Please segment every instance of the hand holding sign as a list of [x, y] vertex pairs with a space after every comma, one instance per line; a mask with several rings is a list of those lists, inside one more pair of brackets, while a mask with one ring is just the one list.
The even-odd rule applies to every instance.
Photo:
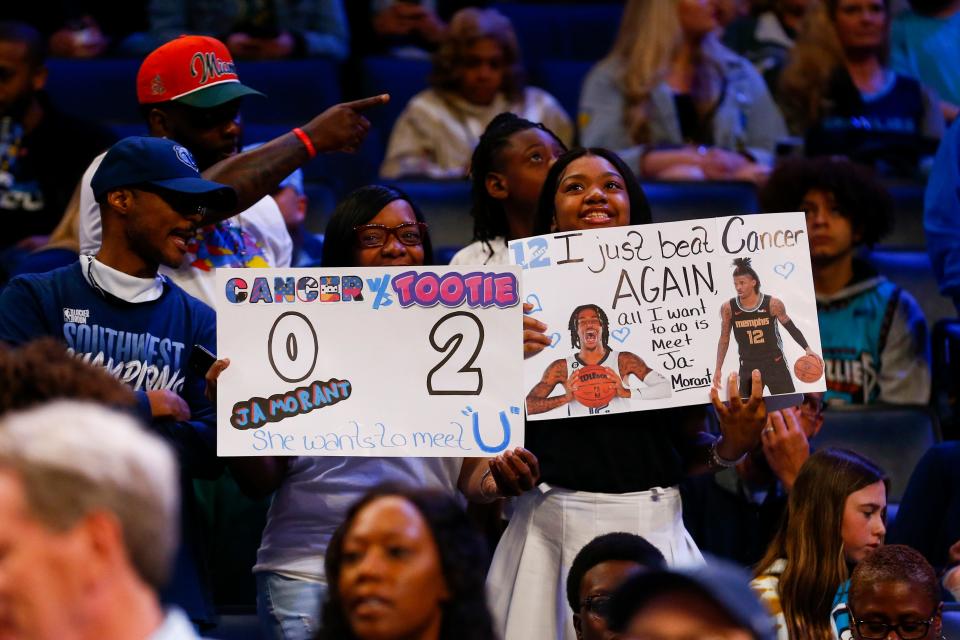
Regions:
[[[523, 320], [523, 334], [524, 342], [523, 346], [524, 358], [528, 358], [540, 352], [545, 348], [551, 345], [551, 339], [546, 334], [547, 325], [526, 314], [534, 312], [535, 308], [532, 303], [526, 302], [523, 306], [524, 313]], [[537, 303], [539, 306], [539, 299]]]
[[722, 440], [716, 452], [725, 460], [735, 460], [754, 448], [760, 441], [761, 432], [767, 421], [767, 408], [762, 396], [764, 385], [760, 371], [754, 370], [751, 375], [751, 393], [748, 401], [744, 404], [739, 395], [737, 374], [730, 374], [728, 386], [728, 401], [726, 405], [720, 401], [718, 388], [712, 387], [710, 394], [712, 403], [718, 415]]

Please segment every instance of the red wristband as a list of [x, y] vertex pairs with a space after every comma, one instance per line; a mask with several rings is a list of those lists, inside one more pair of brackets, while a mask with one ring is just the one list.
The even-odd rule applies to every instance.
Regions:
[[305, 132], [299, 127], [292, 128], [292, 133], [300, 140], [306, 149], [310, 158], [316, 157], [317, 153], [316, 149], [312, 142]]

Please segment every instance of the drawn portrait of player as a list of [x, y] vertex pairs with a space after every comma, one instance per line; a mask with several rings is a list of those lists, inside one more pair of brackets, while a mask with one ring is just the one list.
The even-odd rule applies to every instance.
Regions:
[[752, 267], [750, 258], [737, 258], [734, 262], [733, 281], [737, 296], [724, 303], [721, 308], [722, 325], [713, 380], [714, 386], [721, 387], [722, 373], [721, 369], [728, 349], [731, 329], [735, 337], [739, 351], [739, 392], [742, 397], [749, 397], [751, 389], [751, 373], [755, 369], [760, 371], [763, 383], [773, 395], [795, 392], [794, 383], [783, 352], [779, 326], [783, 326], [796, 343], [823, 366], [822, 358], [813, 352], [803, 335], [786, 313], [782, 300], [760, 291], [760, 278]]
[[[629, 410], [629, 398], [653, 399], [670, 397], [672, 391], [669, 381], [661, 374], [651, 369], [639, 356], [627, 351], [615, 351], [609, 345], [609, 321], [604, 311], [598, 305], [586, 304], [577, 307], [570, 316], [569, 327], [572, 347], [576, 350], [570, 357], [556, 360], [547, 367], [540, 382], [533, 387], [526, 399], [528, 414], [540, 414], [565, 405], [569, 416], [578, 416], [619, 412]], [[624, 384], [632, 374], [646, 385], [642, 389], [632, 390]], [[563, 387], [563, 393], [551, 396], [557, 386]]]

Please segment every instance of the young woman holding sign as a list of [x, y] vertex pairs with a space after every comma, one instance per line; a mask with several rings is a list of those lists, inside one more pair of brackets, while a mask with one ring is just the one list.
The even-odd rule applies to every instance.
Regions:
[[[346, 516], [349, 507], [367, 490], [384, 483], [454, 494], [459, 490], [473, 502], [489, 502], [505, 495], [516, 495], [534, 486], [539, 474], [536, 457], [519, 447], [494, 458], [444, 458], [294, 457], [253, 459], [250, 464], [257, 469], [238, 479], [247, 494], [264, 496], [274, 492], [254, 571], [257, 581], [258, 609], [265, 638], [313, 638], [319, 626], [320, 607], [329, 589], [323, 561], [332, 536]], [[403, 193], [384, 186], [365, 186], [349, 194], [338, 206], [328, 224], [321, 266], [327, 267], [421, 266], [434, 260], [424, 217]]]
[[[570, 563], [581, 547], [598, 535], [614, 531], [626, 531], [641, 535], [659, 548], [671, 565], [699, 563], [702, 557], [683, 526], [677, 484], [687, 472], [698, 468], [731, 466], [757, 443], [766, 418], [759, 372], [753, 372], [753, 392], [748, 402], [742, 402], [737, 394], [736, 376], [731, 375], [729, 409], [713, 391], [714, 404], [720, 417], [723, 435], [715, 440], [702, 432], [704, 414], [702, 407], [601, 415], [526, 423], [527, 446], [540, 460], [543, 484], [521, 496], [495, 554], [488, 578], [488, 592], [499, 636], [505, 640], [576, 637], [569, 616], [558, 607], [563, 603], [564, 583]], [[563, 232], [650, 223], [650, 208], [632, 172], [615, 153], [602, 149], [578, 149], [562, 155], [548, 173], [540, 198], [534, 233]], [[525, 316], [525, 357], [539, 353], [548, 343], [545, 324]]]

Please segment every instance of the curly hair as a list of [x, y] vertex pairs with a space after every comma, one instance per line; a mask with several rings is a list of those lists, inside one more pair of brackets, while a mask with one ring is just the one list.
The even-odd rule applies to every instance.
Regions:
[[941, 592], [936, 572], [923, 555], [909, 546], [893, 544], [882, 546], [859, 563], [853, 571], [850, 579], [849, 600], [850, 607], [856, 611], [855, 603], [862, 596], [864, 591], [874, 584], [886, 582], [903, 583], [909, 584], [916, 591], [923, 593], [930, 601], [932, 607], [941, 602]]
[[461, 68], [468, 48], [479, 39], [489, 38], [497, 42], [502, 48], [505, 66], [501, 90], [511, 103], [520, 98], [525, 88], [525, 75], [518, 40], [510, 20], [498, 11], [491, 9], [466, 8], [459, 11], [452, 17], [446, 34], [433, 58], [433, 67], [429, 80], [433, 88], [446, 91], [457, 92], [461, 78]]
[[580, 349], [580, 339], [577, 330], [577, 325], [580, 313], [585, 310], [590, 309], [596, 312], [602, 324], [602, 332], [601, 341], [604, 347], [608, 349], [609, 333], [609, 320], [603, 309], [594, 304], [584, 304], [575, 308], [570, 317], [568, 327], [571, 333], [571, 341], [573, 348]]
[[[321, 260], [321, 267], [342, 267], [355, 266], [354, 248], [358, 245], [353, 227], [369, 223], [385, 207], [393, 201], [402, 200], [409, 204], [418, 222], [426, 222], [423, 214], [413, 201], [403, 192], [396, 188], [380, 185], [366, 185], [351, 192], [337, 205], [326, 227]], [[429, 233], [424, 235], [422, 245], [425, 265], [432, 265], [434, 261], [433, 250]]]
[[474, 220], [473, 240], [484, 242], [489, 252], [493, 252], [490, 241], [499, 237], [507, 238], [509, 230], [503, 205], [500, 201], [490, 196], [486, 184], [487, 175], [501, 169], [501, 153], [514, 134], [531, 129], [540, 129], [553, 137], [564, 152], [568, 149], [555, 133], [541, 123], [532, 122], [509, 112], [505, 112], [498, 115], [488, 124], [472, 155], [470, 173], [472, 183], [471, 190], [472, 201], [471, 214]]
[[349, 625], [339, 590], [339, 581], [343, 559], [343, 543], [346, 535], [360, 511], [375, 500], [385, 497], [400, 497], [414, 506], [426, 522], [436, 544], [444, 577], [450, 597], [443, 605], [440, 640], [494, 640], [493, 623], [486, 604], [485, 591], [485, 576], [487, 564], [487, 548], [464, 512], [450, 496], [439, 492], [419, 490], [393, 486], [381, 486], [371, 490], [350, 508], [344, 521], [334, 534], [330, 542], [325, 559], [326, 574], [329, 586], [329, 593], [322, 612], [321, 640], [358, 640]]
[[630, 225], [649, 224], [652, 220], [651, 210], [646, 197], [635, 175], [626, 163], [614, 152], [604, 148], [577, 148], [566, 152], [557, 160], [548, 173], [540, 194], [533, 230], [534, 235], [551, 234], [556, 211], [555, 206], [555, 196], [562, 176], [567, 167], [574, 161], [585, 156], [595, 156], [603, 158], [609, 162], [623, 178], [630, 205]]
[[0, 415], [15, 410], [24, 409], [58, 399], [88, 400], [121, 409], [132, 409], [136, 403], [135, 396], [129, 388], [108, 374], [104, 369], [87, 364], [68, 353], [64, 344], [50, 337], [35, 340], [18, 347], [9, 347], [0, 342]]
[[888, 191], [874, 176], [872, 171], [847, 159], [839, 157], [822, 157], [809, 159], [793, 159], [784, 162], [773, 172], [758, 197], [763, 211], [798, 211], [806, 194], [813, 189], [832, 194], [840, 214], [849, 220], [861, 244], [871, 247], [892, 230], [894, 215], [894, 202]]

